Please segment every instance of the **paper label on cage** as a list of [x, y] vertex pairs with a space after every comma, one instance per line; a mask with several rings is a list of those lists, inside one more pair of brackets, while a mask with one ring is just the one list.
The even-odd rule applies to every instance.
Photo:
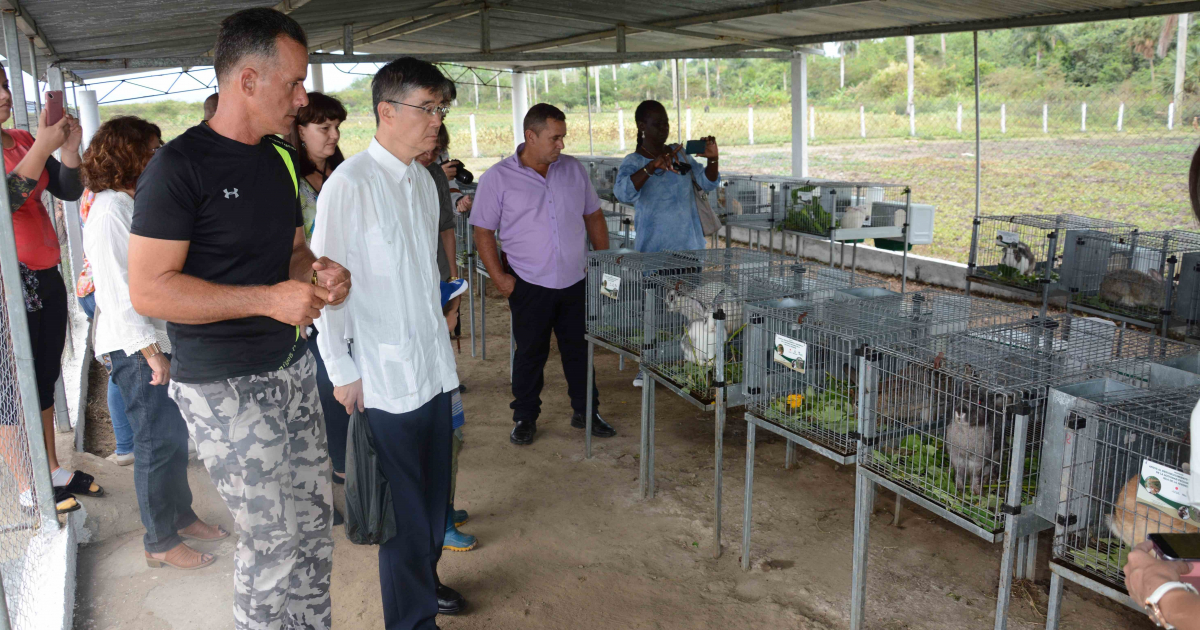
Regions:
[[1153, 507], [1172, 517], [1200, 524], [1200, 511], [1189, 504], [1189, 486], [1190, 476], [1182, 471], [1162, 465], [1147, 459], [1143, 461], [1137, 493], [1137, 502]]
[[618, 299], [621, 278], [617, 276], [606, 273], [602, 275], [602, 281], [600, 289], [601, 295], [613, 299]]
[[781, 364], [798, 373], [804, 374], [806, 370], [807, 343], [776, 334], [773, 352], [773, 360], [777, 363]]
[[1015, 245], [1021, 242], [1019, 234], [1015, 232], [1002, 230], [997, 230], [997, 240], [1001, 243], [1007, 245]]
[[809, 203], [813, 198], [813, 192], [801, 190], [793, 190], [793, 203]]

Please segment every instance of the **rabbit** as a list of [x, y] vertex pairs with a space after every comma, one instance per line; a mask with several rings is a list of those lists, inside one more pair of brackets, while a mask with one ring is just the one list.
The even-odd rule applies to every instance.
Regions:
[[725, 209], [725, 213], [737, 215], [743, 214], [743, 207], [737, 199], [729, 197], [727, 191], [727, 187], [723, 186], [718, 189], [717, 195], [718, 205]]
[[927, 422], [938, 417], [952, 390], [953, 378], [940, 370], [945, 355], [940, 353], [934, 360], [932, 369], [921, 363], [910, 363], [897, 374], [885, 379], [879, 386], [876, 408], [883, 417], [897, 421], [914, 421]]
[[718, 339], [716, 324], [714, 319], [710, 316], [703, 319], [692, 321], [688, 326], [686, 333], [681, 341], [681, 347], [686, 361], [702, 365], [712, 364], [715, 360], [718, 349], [725, 339]]
[[1099, 296], [1107, 302], [1126, 308], [1163, 307], [1164, 293], [1162, 274], [1155, 270], [1145, 272], [1129, 269], [1120, 269], [1106, 274], [1101, 282]]
[[866, 206], [849, 206], [844, 211], [839, 224], [841, 229], [860, 229], [864, 224], [869, 214]]
[[1030, 247], [1023, 242], [1019, 241], [1015, 244], [1010, 244], [1001, 242], [1001, 245], [1004, 250], [1000, 264], [1016, 269], [1019, 274], [1024, 275], [1028, 275], [1034, 270], [1035, 264], [1034, 256]]
[[1000, 434], [997, 425], [1002, 413], [996, 409], [999, 403], [989, 404], [967, 398], [953, 411], [946, 435], [951, 467], [954, 472], [956, 489], [961, 494], [969, 478], [972, 494], [982, 495], [983, 480], [995, 478], [1000, 448]]
[[895, 211], [893, 218], [893, 226], [898, 227], [902, 227], [907, 221], [907, 214], [905, 210], [901, 209]]
[[731, 285], [721, 282], [707, 282], [689, 293], [678, 287], [668, 291], [665, 299], [666, 307], [669, 311], [677, 312], [690, 322], [704, 319], [710, 316], [719, 308], [725, 311], [726, 319], [726, 331], [734, 331], [742, 325], [742, 302], [736, 299], [736, 293]]
[[1136, 498], [1139, 486], [1139, 475], [1134, 475], [1124, 486], [1115, 501], [1113, 513], [1105, 518], [1111, 532], [1122, 540], [1127, 546], [1132, 547], [1146, 540], [1151, 533], [1199, 533], [1200, 528], [1165, 513], [1149, 505], [1137, 502]]

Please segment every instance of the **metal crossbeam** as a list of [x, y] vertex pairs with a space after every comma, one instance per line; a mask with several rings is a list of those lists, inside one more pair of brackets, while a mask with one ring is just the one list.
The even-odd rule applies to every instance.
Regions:
[[[466, 8], [483, 9], [484, 2], [472, 2], [464, 5], [456, 0], [445, 0], [422, 9], [418, 9], [408, 14], [373, 25], [353, 33], [353, 44], [366, 44], [368, 39], [409, 25], [436, 16], [458, 12]], [[341, 38], [332, 39], [309, 47], [309, 53], [330, 49], [344, 44], [345, 33]]]

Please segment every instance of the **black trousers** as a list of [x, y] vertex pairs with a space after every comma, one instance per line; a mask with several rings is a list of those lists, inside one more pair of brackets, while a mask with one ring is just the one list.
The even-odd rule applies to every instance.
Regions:
[[[584, 337], [586, 312], [585, 279], [565, 289], [552, 289], [529, 283], [514, 274], [516, 285], [509, 299], [516, 345], [513, 368], [512, 389], [514, 399], [511, 405], [514, 422], [537, 419], [540, 415], [541, 403], [540, 394], [544, 386], [544, 370], [549, 354], [551, 332], [555, 335], [560, 351], [563, 369], [573, 410], [581, 414], [586, 412], [587, 390], [586, 382], [587, 366], [587, 343]], [[593, 411], [599, 411], [599, 399], [598, 390], [593, 389]]]
[[36, 293], [42, 307], [38, 310], [26, 313], [34, 360], [34, 369], [41, 411], [54, 407], [55, 386], [61, 372], [61, 362], [66, 340], [68, 311], [65, 283], [57, 267], [33, 272], [38, 282]]
[[434, 629], [438, 608], [436, 594], [436, 568], [442, 552], [449, 498], [452, 422], [450, 393], [440, 393], [420, 408], [409, 413], [395, 414], [368, 408], [366, 414], [391, 495], [398, 528], [396, 536], [380, 545], [378, 559], [385, 626], [389, 630]]

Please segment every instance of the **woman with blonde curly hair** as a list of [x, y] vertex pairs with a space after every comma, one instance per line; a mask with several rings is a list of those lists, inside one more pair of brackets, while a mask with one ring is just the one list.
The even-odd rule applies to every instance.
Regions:
[[142, 522], [146, 529], [144, 545], [147, 564], [152, 567], [170, 566], [182, 569], [196, 569], [213, 563], [214, 554], [197, 552], [183, 542], [184, 537], [208, 542], [229, 536], [223, 528], [202, 522], [191, 508], [192, 496], [187, 478], [188, 429], [176, 405], [168, 395], [171, 345], [164, 322], [138, 314], [131, 304], [128, 283], [128, 247], [137, 181], [162, 141], [158, 126], [136, 117], [126, 116], [109, 120], [99, 128], [82, 158], [82, 180], [96, 196], [82, 235], [90, 259], [95, 289], [96, 315], [95, 353], [108, 355], [112, 366], [111, 378], [120, 390], [134, 437], [134, 481]]

